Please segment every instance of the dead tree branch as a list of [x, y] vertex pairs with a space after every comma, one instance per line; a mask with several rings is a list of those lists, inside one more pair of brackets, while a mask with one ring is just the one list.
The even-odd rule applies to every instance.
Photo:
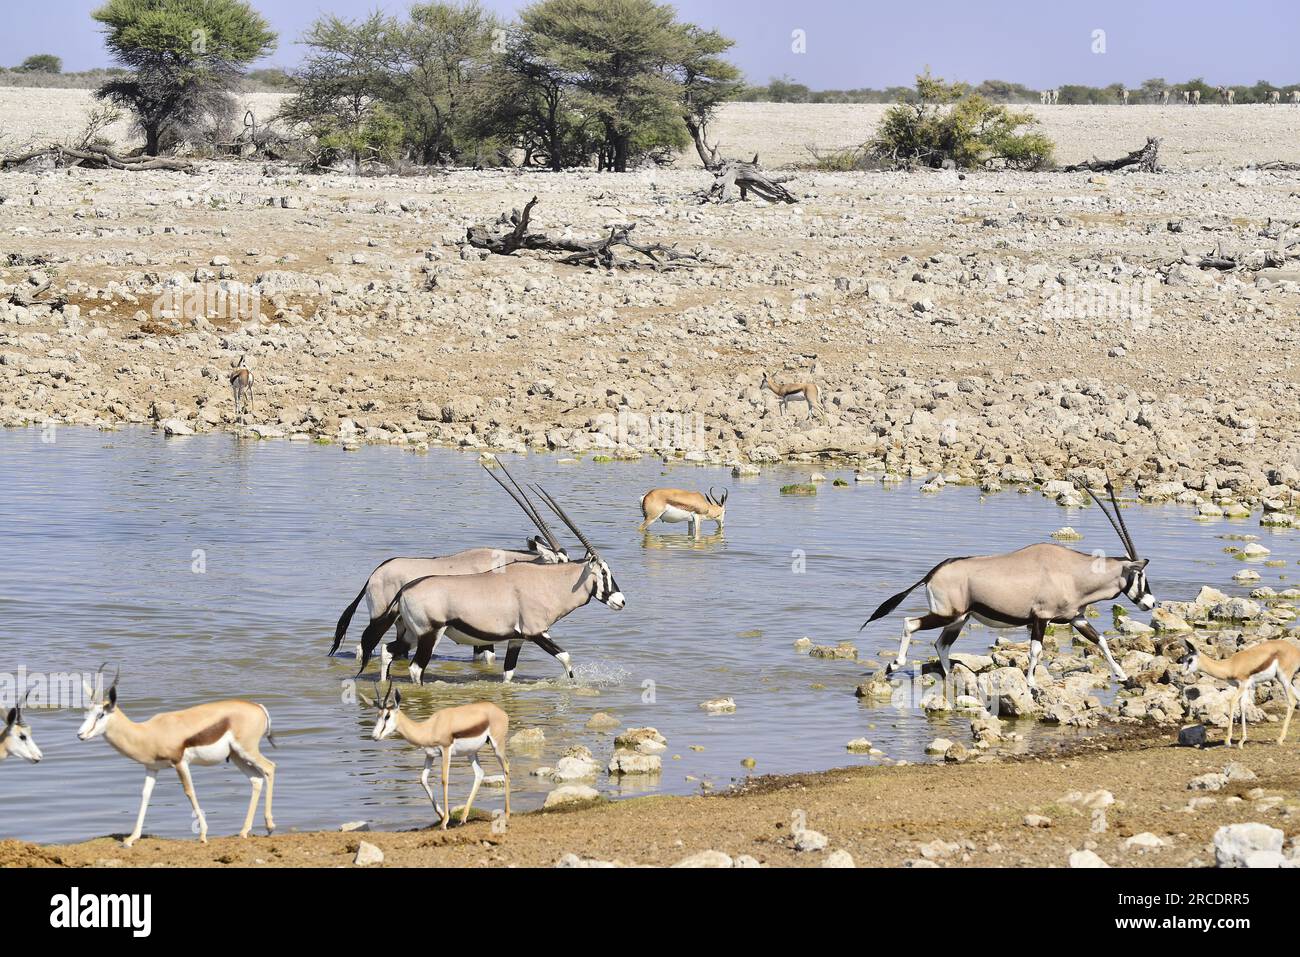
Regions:
[[95, 145], [78, 148], [55, 144], [47, 147], [8, 157], [0, 157], [0, 169], [18, 167], [43, 157], [52, 157], [59, 166], [138, 171], [151, 170], [162, 170], [192, 172], [196, 168], [189, 161], [176, 158], [143, 156], [126, 156], [118, 154], [106, 147]]
[[1159, 168], [1158, 154], [1161, 141], [1160, 137], [1148, 137], [1145, 145], [1121, 158], [1113, 160], [1100, 160], [1095, 158], [1086, 162], [1060, 167], [1062, 172], [1108, 172], [1136, 166], [1142, 172], [1157, 172]]
[[735, 201], [737, 190], [739, 200], [747, 201], [749, 191], [769, 202], [794, 204], [798, 200], [783, 184], [790, 181], [792, 177], [770, 177], [759, 168], [759, 158], [757, 153], [752, 161], [728, 161], [712, 171], [715, 177], [713, 185], [700, 196], [703, 202], [727, 203]]
[[[532, 212], [538, 201], [535, 195], [521, 210], [513, 209], [509, 215], [503, 214], [493, 225], [480, 224], [467, 228], [467, 240], [470, 246], [498, 255], [511, 255], [520, 250], [568, 253], [558, 261], [567, 265], [581, 265], [610, 269], [648, 268], [659, 271], [702, 265], [701, 261], [694, 255], [663, 244], [635, 242], [631, 236], [636, 224], [614, 224], [607, 236], [589, 240], [558, 238], [529, 231]], [[619, 256], [621, 250], [627, 250], [642, 258]]]

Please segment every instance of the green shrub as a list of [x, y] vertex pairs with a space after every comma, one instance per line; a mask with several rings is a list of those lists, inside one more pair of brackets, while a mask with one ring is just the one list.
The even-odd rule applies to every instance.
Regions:
[[1002, 169], [1035, 170], [1052, 166], [1054, 143], [1042, 133], [1024, 130], [1037, 122], [1031, 114], [993, 103], [959, 83], [949, 84], [926, 73], [917, 77], [917, 101], [912, 103], [899, 103], [889, 109], [867, 147], [868, 154], [898, 167], [922, 166], [938, 169], [948, 163], [962, 169]]

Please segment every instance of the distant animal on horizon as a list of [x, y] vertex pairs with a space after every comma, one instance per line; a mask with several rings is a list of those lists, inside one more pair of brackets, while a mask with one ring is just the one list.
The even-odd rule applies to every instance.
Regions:
[[1243, 747], [1246, 739], [1246, 714], [1242, 699], [1246, 694], [1253, 703], [1253, 689], [1256, 684], [1270, 680], [1278, 680], [1284, 691], [1287, 711], [1277, 743], [1284, 743], [1300, 691], [1294, 685], [1300, 666], [1300, 647], [1285, 640], [1265, 641], [1241, 650], [1223, 660], [1207, 657], [1189, 638], [1184, 638], [1189, 652], [1179, 661], [1189, 678], [1200, 673], [1227, 682], [1235, 688], [1229, 707], [1226, 746], [1231, 746], [1235, 712], [1240, 708], [1242, 729], [1239, 749]]
[[1230, 88], [1221, 86], [1217, 91], [1222, 105], [1233, 105], [1235, 102], [1235, 90]]
[[1126, 106], [1129, 105], [1130, 97], [1129, 89], [1120, 87], [1122, 88], [1118, 92], [1118, 97], [1121, 104]]
[[783, 416], [790, 401], [806, 401], [808, 411], [807, 418], [811, 420], [814, 409], [825, 418], [827, 414], [820, 400], [820, 392], [818, 386], [813, 382], [780, 383], [773, 380], [764, 371], [760, 387], [773, 393], [780, 401], [780, 411]]
[[234, 398], [236, 415], [241, 414], [246, 400], [250, 408], [254, 399], [253, 390], [254, 382], [252, 372], [245, 355], [241, 355], [232, 365], [233, 370], [229, 376], [229, 380]]
[[1091, 491], [1087, 490], [1119, 536], [1127, 554], [1122, 558], [1098, 557], [1051, 543], [1034, 544], [1008, 554], [948, 559], [933, 567], [922, 579], [881, 604], [862, 627], [888, 615], [916, 588], [925, 585], [929, 611], [924, 617], [906, 617], [897, 658], [884, 669], [887, 676], [903, 667], [911, 635], [918, 630], [943, 629], [935, 644], [944, 680], [950, 674], [949, 651], [972, 616], [993, 628], [1028, 627], [1030, 635], [1030, 654], [1026, 678], [1032, 687], [1048, 624], [1069, 624], [1100, 648], [1116, 679], [1125, 680], [1127, 676], [1111, 654], [1106, 639], [1087, 621], [1086, 609], [1095, 602], [1111, 600], [1123, 594], [1146, 612], [1156, 605], [1145, 575], [1148, 559], [1139, 558], [1119, 510], [1114, 491], [1108, 482], [1106, 486], [1114, 508], [1114, 517]]
[[1161, 105], [1168, 105], [1170, 102], [1171, 94], [1169, 90], [1163, 90], [1159, 98]]
[[1281, 91], [1270, 91], [1268, 95], [1267, 101], [1269, 105], [1280, 105], [1281, 101]]
[[649, 491], [641, 497], [640, 503], [644, 519], [638, 530], [644, 533], [656, 520], [668, 523], [689, 523], [691, 535], [699, 539], [701, 521], [708, 520], [716, 522], [718, 533], [722, 532], [725, 519], [726, 505], [730, 493], [725, 488], [720, 495], [715, 495], [712, 487], [705, 493], [666, 488], [660, 488]]
[[1300, 106], [1300, 89], [1292, 90], [1289, 95], [1289, 100], [1292, 105]]

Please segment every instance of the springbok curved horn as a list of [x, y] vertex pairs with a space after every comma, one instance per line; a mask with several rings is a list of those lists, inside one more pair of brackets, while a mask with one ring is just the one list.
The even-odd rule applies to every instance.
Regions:
[[[1082, 487], [1085, 491], [1096, 504], [1113, 527], [1125, 548], [1130, 560], [1136, 560], [1137, 557], [1131, 544], [1120, 524], [1110, 513], [1104, 504], [1085, 483]], [[1113, 490], [1108, 479], [1107, 486], [1111, 491], [1113, 499]]]
[[711, 504], [717, 506], [719, 504], [714, 494], [714, 488], [710, 486], [708, 491], [705, 495], [706, 500]]
[[528, 511], [534, 522], [547, 538], [553, 550], [563, 554], [563, 549], [558, 540], [535, 506], [524, 488], [520, 486], [503, 462], [498, 458], [498, 463], [504, 473], [526, 503]]
[[539, 485], [534, 484], [533, 488], [573, 533], [592, 556], [599, 557], [599, 553], [587, 538], [547, 492]]
[[729, 489], [724, 486], [721, 497], [718, 503], [720, 507], [725, 507], [727, 501], [729, 497]]

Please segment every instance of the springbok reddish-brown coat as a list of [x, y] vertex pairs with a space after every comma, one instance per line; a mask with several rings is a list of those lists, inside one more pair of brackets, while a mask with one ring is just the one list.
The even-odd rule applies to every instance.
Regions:
[[1241, 710], [1241, 739], [1238, 746], [1244, 748], [1247, 724], [1242, 697], [1248, 694], [1253, 703], [1253, 686], [1264, 681], [1275, 680], [1282, 685], [1286, 701], [1287, 711], [1277, 743], [1284, 743], [1300, 691], [1294, 685], [1297, 673], [1300, 669], [1300, 647], [1285, 640], [1269, 640], [1245, 648], [1225, 659], [1214, 659], [1203, 654], [1190, 639], [1185, 639], [1189, 652], [1180, 662], [1190, 677], [1199, 673], [1227, 682], [1235, 688], [1229, 707], [1226, 745], [1231, 746], [1235, 711]]
[[790, 401], [805, 401], [808, 409], [807, 418], [811, 418], [814, 410], [826, 418], [826, 409], [821, 405], [819, 388], [814, 382], [780, 383], [773, 380], [764, 372], [760, 387], [773, 393], [780, 400], [780, 411], [783, 416]]
[[[391, 683], [382, 701], [372, 703], [363, 697], [363, 701], [380, 709], [372, 734], [373, 740], [381, 740], [395, 734], [426, 752], [421, 782], [441, 822], [441, 829], [446, 830], [451, 814], [448, 792], [451, 757], [462, 754], [469, 755], [475, 778], [459, 823], [465, 824], [484, 776], [477, 754], [485, 744], [490, 744], [501, 765], [505, 781], [505, 817], [507, 822], [510, 814], [510, 774], [506, 751], [509, 717], [500, 707], [490, 702], [480, 702], [438, 710], [424, 721], [414, 721], [401, 710], [401, 691], [393, 692]], [[440, 807], [429, 781], [435, 755], [440, 756], [443, 803]]]
[[250, 407], [253, 401], [253, 374], [247, 363], [246, 356], [242, 355], [232, 365], [232, 371], [229, 376], [229, 380], [234, 398], [236, 415], [241, 414], [246, 400]]
[[260, 753], [261, 738], [271, 740], [269, 712], [262, 705], [242, 700], [227, 700], [203, 704], [180, 711], [160, 713], [142, 722], [131, 721], [118, 706], [117, 677], [105, 697], [99, 697], [89, 683], [83, 683], [89, 706], [77, 736], [85, 742], [101, 735], [120, 754], [147, 767], [142, 798], [134, 829], [123, 843], [129, 848], [139, 839], [158, 771], [167, 766], [175, 770], [190, 801], [199, 824], [200, 842], [207, 842], [207, 823], [194, 789], [189, 766], [209, 766], [231, 761], [249, 778], [251, 789], [250, 803], [239, 837], [248, 836], [264, 783], [266, 790], [264, 818], [268, 834], [275, 829], [271, 809], [276, 765]]
[[638, 530], [644, 532], [655, 522], [661, 520], [668, 523], [689, 522], [691, 534], [698, 539], [702, 519], [716, 521], [718, 533], [723, 530], [726, 508], [729, 491], [724, 489], [720, 496], [715, 495], [712, 488], [706, 493], [659, 487], [643, 495], [640, 502], [644, 520]]

